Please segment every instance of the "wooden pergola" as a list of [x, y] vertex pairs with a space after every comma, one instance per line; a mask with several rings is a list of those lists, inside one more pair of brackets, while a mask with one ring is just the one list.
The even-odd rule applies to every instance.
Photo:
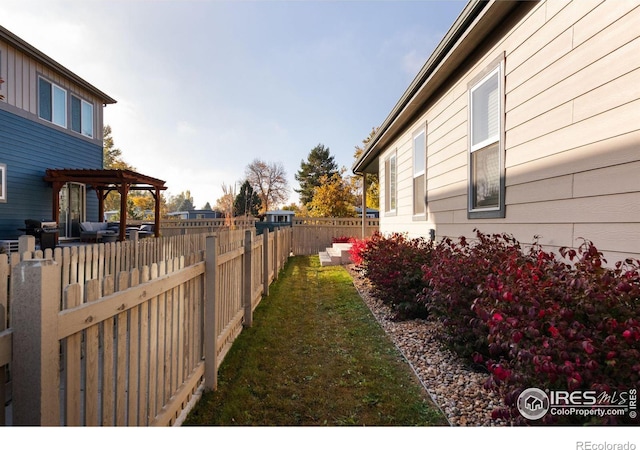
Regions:
[[127, 201], [129, 190], [145, 190], [151, 192], [155, 200], [154, 233], [157, 238], [160, 232], [160, 192], [166, 190], [165, 181], [154, 178], [127, 169], [47, 169], [44, 180], [51, 183], [53, 187], [53, 196], [52, 215], [55, 222], [59, 223], [60, 216], [59, 193], [66, 183], [71, 182], [79, 183], [91, 186], [95, 190], [98, 197], [99, 221], [104, 220], [104, 201], [109, 192], [114, 191], [119, 192], [121, 197], [119, 231], [119, 240], [124, 240], [126, 235], [127, 207]]

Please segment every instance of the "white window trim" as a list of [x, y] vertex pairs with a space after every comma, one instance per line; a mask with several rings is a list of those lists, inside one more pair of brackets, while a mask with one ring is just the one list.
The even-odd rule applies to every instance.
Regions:
[[[468, 219], [497, 218], [504, 218], [506, 213], [505, 200], [504, 161], [504, 112], [505, 104], [504, 55], [502, 55], [489, 66], [488, 72], [484, 72], [479, 79], [473, 80], [469, 83], [468, 94], [468, 108], [469, 112], [468, 133], [469, 148], [468, 155], [468, 187], [467, 191], [468, 201]], [[473, 185], [474, 181], [473, 177], [472, 158], [472, 153], [497, 143], [498, 145], [498, 153], [500, 172], [499, 201], [497, 207], [473, 208]], [[492, 77], [498, 73], [499, 117], [499, 129], [497, 134], [486, 139], [474, 145], [472, 133], [473, 127], [473, 93]]]
[[[412, 179], [412, 197], [415, 195], [415, 179], [421, 176], [424, 176], [424, 186], [425, 196], [422, 200], [424, 203], [424, 212], [419, 213], [415, 213], [415, 205], [416, 199], [412, 198], [412, 210], [413, 218], [419, 220], [426, 218], [426, 193], [427, 195], [426, 186], [427, 181], [426, 178], [427, 156], [427, 140], [426, 127], [424, 124], [412, 134], [412, 170], [413, 174]], [[418, 172], [416, 172], [416, 139], [421, 135], [425, 136], [424, 137], [423, 160], [424, 164]]]
[[[490, 72], [478, 82], [475, 85], [470, 91], [469, 94], [470, 121], [473, 119], [473, 96], [474, 92], [481, 88], [488, 80], [497, 74], [499, 81], [498, 86], [500, 100], [504, 94], [502, 91], [503, 90], [502, 85], [503, 84], [500, 80], [501, 69], [501, 65], [498, 65], [495, 69]], [[499, 142], [501, 133], [501, 127], [499, 127], [498, 132], [494, 135], [474, 145], [471, 140], [471, 153], [484, 148], [494, 143]], [[502, 101], [499, 100], [499, 113], [501, 116], [503, 112]], [[470, 129], [473, 130], [472, 124], [470, 124]]]
[[[80, 131], [73, 130], [71, 125], [69, 129], [75, 133], [79, 133], [86, 137], [93, 138], [95, 131], [95, 115], [94, 113], [95, 109], [94, 104], [85, 100], [79, 96], [71, 93], [71, 97], [80, 100]], [[83, 108], [85, 105], [91, 108], [91, 127], [92, 133], [90, 134], [84, 132], [83, 129], [84, 122], [82, 114], [83, 112]]]
[[[395, 149], [385, 160], [384, 168], [385, 174], [385, 215], [392, 216], [397, 214], [398, 201], [397, 194], [398, 183], [397, 170], [397, 152]], [[391, 167], [391, 163], [392, 159], [394, 162], [393, 167], [395, 170], [395, 182], [394, 191], [392, 194], [391, 183], [391, 174], [392, 172]], [[389, 165], [389, 173], [386, 172], [387, 162]], [[392, 208], [391, 201], [393, 199], [395, 200], [395, 204]]]
[[[68, 123], [68, 114], [69, 110], [68, 99], [68, 91], [64, 88], [52, 81], [42, 76], [37, 77], [43, 80], [51, 85], [51, 120], [44, 118], [40, 115], [40, 109], [41, 105], [38, 103], [38, 117], [43, 120], [47, 122], [63, 128], [67, 129]], [[55, 111], [55, 103], [54, 88], [57, 88], [64, 92], [64, 123], [62, 124], [58, 123], [54, 121]], [[39, 103], [40, 94], [38, 91], [38, 101]], [[40, 89], [40, 83], [38, 83], [38, 89]]]
[[6, 203], [7, 201], [7, 165], [3, 163], [0, 163], [0, 172], [1, 170], [0, 179], [1, 186], [0, 199], [0, 203]]

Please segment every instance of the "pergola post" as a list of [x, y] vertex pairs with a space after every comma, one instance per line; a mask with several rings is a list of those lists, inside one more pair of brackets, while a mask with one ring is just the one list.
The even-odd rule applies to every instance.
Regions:
[[62, 188], [65, 184], [64, 182], [52, 182], [52, 219], [59, 227], [60, 217], [60, 202], [59, 198], [60, 192]]
[[104, 193], [104, 189], [101, 185], [101, 187], [96, 187], [96, 192], [98, 199], [98, 220], [101, 222], [105, 221], [104, 220], [104, 203], [105, 197]]
[[362, 239], [366, 238], [366, 226], [367, 208], [366, 204], [367, 200], [367, 195], [366, 172], [363, 172], [362, 175], [362, 228]]
[[127, 207], [127, 202], [129, 187], [128, 183], [125, 182], [121, 184], [119, 192], [121, 197], [120, 200], [120, 211], [119, 234], [119, 240], [124, 242], [126, 235]]
[[155, 199], [154, 206], [155, 206], [154, 211], [154, 233], [155, 237], [160, 237], [160, 204], [161, 194], [160, 190], [156, 187], [154, 195], [154, 201]]

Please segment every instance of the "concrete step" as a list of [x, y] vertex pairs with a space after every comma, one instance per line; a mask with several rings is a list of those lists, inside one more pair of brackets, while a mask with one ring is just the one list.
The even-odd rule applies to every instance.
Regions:
[[319, 252], [320, 264], [322, 266], [328, 266], [335, 265], [330, 255], [326, 252]]
[[350, 248], [351, 250], [352, 244], [350, 243], [335, 243], [331, 246], [335, 249], [340, 251], [341, 259], [341, 264], [347, 265], [346, 264], [351, 264], [351, 256], [349, 252]]
[[333, 247], [330, 247], [326, 249], [326, 253], [328, 254], [332, 261], [333, 265], [338, 265], [342, 264], [342, 251]]
[[338, 265], [351, 264], [351, 256], [349, 250], [352, 244], [348, 243], [334, 243], [331, 247], [327, 247], [324, 252], [319, 252], [321, 266]]

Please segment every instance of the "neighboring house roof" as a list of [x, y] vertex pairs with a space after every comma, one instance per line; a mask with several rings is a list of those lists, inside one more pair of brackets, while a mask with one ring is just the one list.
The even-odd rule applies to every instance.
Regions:
[[13, 47], [23, 52], [35, 60], [57, 72], [62, 76], [67, 78], [102, 100], [103, 104], [113, 104], [117, 101], [112, 98], [60, 64], [37, 49], [9, 31], [0, 25], [0, 40], [6, 41]]
[[377, 130], [360, 157], [355, 162], [352, 169], [355, 174], [378, 172], [378, 156], [385, 146], [406, 127], [420, 110], [465, 60], [484, 40], [520, 2], [516, 1], [488, 1], [470, 0], [461, 13], [387, 117]]
[[266, 214], [271, 215], [295, 215], [295, 212], [290, 210], [273, 210], [275, 211], [270, 211], [266, 212]]

